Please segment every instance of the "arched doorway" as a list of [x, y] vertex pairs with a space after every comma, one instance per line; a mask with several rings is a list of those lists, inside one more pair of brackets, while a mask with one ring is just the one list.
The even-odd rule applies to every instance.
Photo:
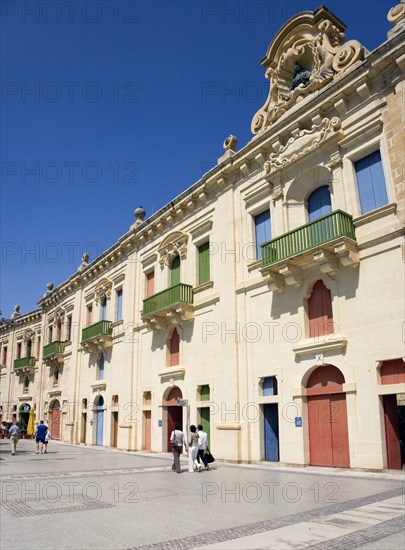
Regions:
[[103, 446], [103, 434], [104, 412], [104, 400], [102, 396], [100, 396], [96, 402], [96, 445]]
[[350, 467], [350, 462], [347, 419], [346, 396], [343, 390], [344, 377], [341, 371], [333, 365], [323, 365], [315, 370], [310, 376], [307, 383], [310, 455], [310, 464], [318, 466], [343, 467]]
[[175, 385], [170, 391], [167, 397], [166, 403], [167, 407], [168, 414], [167, 431], [167, 443], [166, 450], [171, 452], [170, 435], [174, 428], [175, 423], [179, 422], [182, 427], [183, 425], [183, 407], [177, 405], [177, 399], [182, 399], [182, 393], [180, 389]]
[[60, 439], [60, 420], [61, 416], [60, 403], [58, 400], [54, 400], [51, 406], [49, 424], [49, 429], [51, 433], [51, 437], [54, 439]]
[[28, 403], [24, 403], [20, 406], [19, 411], [19, 418], [18, 420], [20, 424], [21, 430], [25, 432], [27, 429], [29, 418], [29, 413], [31, 409], [31, 407]]

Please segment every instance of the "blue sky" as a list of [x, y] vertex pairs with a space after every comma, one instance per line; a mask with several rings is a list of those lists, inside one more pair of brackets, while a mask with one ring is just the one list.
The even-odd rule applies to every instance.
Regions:
[[[1, 123], [1, 260], [0, 305], [4, 317], [10, 317], [15, 304], [20, 303], [22, 313], [35, 309], [48, 281], [58, 285], [76, 271], [85, 250], [92, 260], [126, 232], [134, 221], [133, 210], [141, 204], [149, 216], [200, 178], [223, 152], [222, 143], [229, 134], [237, 135], [240, 148], [251, 139], [250, 125], [252, 117], [267, 97], [268, 87], [260, 62], [272, 38], [285, 21], [300, 11], [316, 9], [322, 2], [303, 1], [153, 1], [2, 1], [1, 6]], [[370, 50], [382, 43], [391, 27], [385, 16], [396, 1], [333, 1], [324, 4], [347, 24], [346, 39], [357, 39]]]

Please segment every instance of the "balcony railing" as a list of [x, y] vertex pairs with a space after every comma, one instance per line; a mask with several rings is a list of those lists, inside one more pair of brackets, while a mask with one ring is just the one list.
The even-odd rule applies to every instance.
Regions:
[[15, 359], [14, 362], [14, 368], [15, 370], [25, 368], [34, 367], [35, 365], [35, 361], [36, 361], [35, 357], [25, 357], [23, 358]]
[[340, 210], [337, 210], [312, 222], [306, 224], [281, 236], [271, 240], [262, 245], [262, 263], [263, 267], [267, 266], [292, 257], [312, 249], [341, 237], [345, 237], [355, 240], [355, 230], [352, 220], [352, 216]]
[[55, 341], [43, 347], [43, 359], [62, 354], [64, 353], [65, 346], [65, 342], [63, 341]]
[[143, 300], [143, 316], [151, 315], [160, 311], [163, 311], [179, 303], [193, 304], [193, 286], [180, 283]]
[[88, 326], [82, 330], [82, 338], [81, 342], [82, 344], [104, 336], [112, 336], [112, 321], [103, 320]]

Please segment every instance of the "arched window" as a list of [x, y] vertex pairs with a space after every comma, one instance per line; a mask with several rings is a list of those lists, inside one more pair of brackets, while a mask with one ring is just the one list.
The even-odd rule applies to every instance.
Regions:
[[313, 221], [332, 212], [331, 204], [331, 200], [330, 193], [328, 185], [325, 185], [318, 188], [309, 195], [308, 200], [308, 216], [309, 222]]
[[169, 351], [170, 358], [169, 362], [169, 366], [175, 366], [179, 364], [179, 340], [180, 342], [179, 335], [176, 328], [175, 329], [170, 340]]
[[170, 271], [170, 285], [173, 286], [178, 285], [180, 282], [180, 258], [177, 254], [173, 260], [171, 264]]
[[313, 338], [323, 335], [334, 333], [332, 307], [331, 292], [324, 284], [322, 280], [318, 280], [314, 285], [310, 298], [308, 300], [309, 335], [312, 339]]

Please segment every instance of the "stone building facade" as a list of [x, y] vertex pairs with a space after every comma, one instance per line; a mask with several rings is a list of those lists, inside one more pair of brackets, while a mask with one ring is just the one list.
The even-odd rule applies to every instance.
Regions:
[[168, 437], [175, 421], [205, 425], [216, 458], [236, 462], [273, 461], [290, 464], [376, 469], [401, 468], [405, 461], [405, 375], [403, 322], [404, 146], [404, 4], [397, 5], [387, 14], [392, 26], [386, 42], [370, 53], [356, 40], [345, 41], [345, 25], [325, 7], [293, 16], [276, 34], [262, 62], [270, 87], [268, 99], [252, 120], [253, 139], [238, 151], [236, 137], [228, 137], [217, 165], [174, 200], [147, 219], [141, 207], [135, 211], [136, 220], [127, 233], [91, 263], [85, 254], [78, 271], [55, 289], [50, 284], [37, 310], [2, 322], [0, 330], [1, 356], [0, 386], [3, 422], [18, 416], [24, 425], [30, 410], [48, 422], [53, 436], [67, 442], [160, 452], [170, 450]]

